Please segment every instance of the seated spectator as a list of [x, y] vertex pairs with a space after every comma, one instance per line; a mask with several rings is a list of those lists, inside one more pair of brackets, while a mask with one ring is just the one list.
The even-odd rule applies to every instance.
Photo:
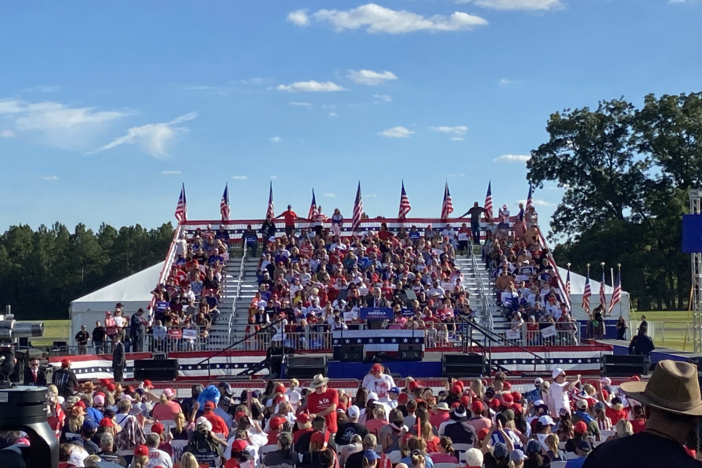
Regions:
[[290, 433], [279, 433], [277, 436], [277, 442], [278, 450], [266, 454], [263, 460], [263, 468], [296, 468], [300, 460], [292, 450], [293, 439]]
[[173, 463], [170, 455], [158, 447], [161, 445], [161, 436], [157, 433], [151, 433], [146, 438], [146, 445], [148, 448], [149, 463], [154, 466], [162, 466], [165, 468], [173, 468]]
[[310, 439], [309, 451], [304, 454], [300, 463], [300, 468], [324, 468], [328, 462], [325, 458], [328, 438], [329, 434], [322, 432], [314, 432]]
[[402, 438], [407, 429], [404, 425], [404, 421], [402, 413], [399, 409], [391, 410], [390, 423], [379, 430], [378, 440], [384, 453], [388, 454], [396, 451], [400, 451], [401, 449]]
[[373, 409], [373, 419], [367, 420], [365, 426], [368, 430], [370, 432], [377, 436], [380, 429], [388, 424], [385, 406], [381, 405], [376, 405]]
[[212, 432], [212, 428], [211, 424], [208, 420], [201, 417], [197, 420], [195, 429], [192, 434], [189, 444], [185, 449], [183, 453], [191, 453], [197, 460], [200, 465], [206, 465], [212, 468], [216, 468], [222, 450], [222, 446], [227, 446], [227, 442], [217, 438]]
[[453, 448], [453, 443], [450, 437], [442, 436], [438, 448], [438, 454], [431, 454], [432, 459], [434, 463], [458, 463], [458, 459], [456, 458], [454, 449]]
[[166, 388], [161, 395], [160, 400], [153, 408], [151, 414], [158, 421], [164, 421], [175, 420], [177, 415], [183, 411], [178, 401], [174, 401], [175, 391], [170, 388]]
[[377, 444], [377, 439], [375, 435], [369, 433], [363, 438], [362, 445], [362, 450], [355, 453], [349, 455], [347, 459], [346, 458], [345, 468], [364, 468], [364, 456], [367, 452], [371, 452], [375, 453], [375, 448]]
[[358, 435], [362, 438], [369, 433], [369, 429], [364, 425], [358, 423], [360, 415], [360, 411], [358, 407], [352, 404], [346, 411], [348, 418], [347, 422], [340, 425], [334, 439], [336, 446], [342, 446], [350, 444], [353, 436]]
[[350, 444], [342, 446], [337, 446], [342, 449], [339, 454], [339, 466], [341, 467], [345, 466], [347, 460], [350, 455], [363, 451], [362, 439], [360, 435], [357, 434], [351, 437]]
[[127, 463], [125, 459], [114, 451], [114, 439], [112, 433], [103, 433], [100, 438], [99, 448], [101, 449], [96, 453], [100, 457], [102, 461], [114, 463], [119, 465], [125, 468], [127, 467]]
[[224, 468], [254, 468], [254, 458], [247, 450], [247, 444], [245, 440], [241, 439], [236, 439], [229, 445], [230, 457], [226, 463]]

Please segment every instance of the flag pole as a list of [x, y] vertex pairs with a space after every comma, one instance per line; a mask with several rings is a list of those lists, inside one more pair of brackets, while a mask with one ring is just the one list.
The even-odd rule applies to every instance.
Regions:
[[[602, 291], [601, 295], [605, 300], [606, 303], [606, 287], [605, 289], [606, 283], [605, 262], [601, 262], [602, 274], [602, 282], [600, 286]], [[606, 312], [607, 312], [605, 304], [600, 303], [601, 306], [605, 306], [603, 310], [603, 317], [606, 316]]]
[[[591, 264], [587, 262], [586, 266], [587, 272], [587, 276], [588, 282], [589, 284], [590, 272], [590, 268]], [[587, 314], [590, 315], [590, 307], [589, 302], [590, 304], [590, 300], [588, 297], [588, 308], [586, 311]], [[591, 286], [590, 287], [591, 289]], [[591, 296], [591, 293], [590, 294]]]
[[[571, 310], [571, 318], [572, 316], [572, 304], [570, 294], [570, 285], [567, 285], [568, 289], [569, 289], [567, 292], [567, 301], [570, 306]], [[570, 277], [571, 264], [570, 262], [568, 263], [567, 264], [568, 274], [567, 276], [568, 282]]]
[[[622, 304], [623, 292], [620, 292], [619, 309], [620, 317], [622, 317]], [[618, 276], [620, 281], [619, 286], [621, 290], [621, 263], [619, 263], [617, 264], [618, 270]]]

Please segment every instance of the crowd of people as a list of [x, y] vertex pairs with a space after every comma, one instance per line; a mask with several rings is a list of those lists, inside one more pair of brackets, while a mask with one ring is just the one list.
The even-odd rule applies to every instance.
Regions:
[[[525, 210], [520, 204], [520, 212], [511, 222], [507, 209], [503, 206], [498, 224], [490, 223], [486, 232], [486, 237], [482, 250], [483, 258], [494, 280], [496, 300], [502, 307], [505, 315], [510, 321], [510, 330], [523, 332], [523, 337], [516, 341], [526, 341], [526, 345], [556, 344], [577, 345], [578, 325], [573, 318], [563, 291], [559, 288], [558, 273], [549, 261], [550, 251], [539, 241], [540, 237], [536, 213], [532, 205]], [[545, 339], [542, 335], [542, 330], [553, 326], [558, 333]]]
[[489, 381], [477, 379], [469, 382], [448, 378], [441, 389], [426, 388], [409, 376], [401, 389], [383, 366], [375, 363], [355, 394], [329, 387], [329, 379], [317, 374], [305, 389], [293, 378], [287, 386], [271, 379], [263, 392], [244, 390], [238, 398], [226, 382], [193, 386], [190, 397], [178, 401], [174, 389], [165, 389], [157, 398], [148, 380], [135, 387], [105, 381], [85, 383], [69, 395], [54, 386], [49, 386], [49, 422], [61, 441], [60, 457], [70, 467], [89, 467], [102, 460], [136, 468], [179, 467], [312, 468], [429, 468], [450, 462], [454, 467], [487, 468], [541, 468], [559, 464], [568, 468], [658, 466], [664, 462], [676, 467], [697, 466], [695, 431], [702, 409], [696, 366], [683, 362], [661, 361], [647, 383], [635, 376], [616, 386], [609, 378], [570, 379], [562, 369], [554, 368], [550, 382], [537, 377], [531, 390], [523, 393], [514, 390], [502, 372]]
[[[465, 289], [463, 274], [456, 265], [457, 250], [467, 248], [470, 230], [465, 223], [457, 230], [450, 223], [437, 230], [428, 224], [421, 230], [415, 225], [392, 233], [384, 222], [377, 231], [365, 229], [351, 237], [342, 237], [332, 229], [301, 229], [298, 234], [292, 225], [286, 225], [286, 233], [276, 237], [273, 223], [265, 223], [262, 238], [249, 226], [243, 237], [246, 245], [255, 253], [261, 245], [262, 251], [257, 268], [259, 289], [249, 306], [249, 334], [273, 323], [273, 342], [284, 342], [288, 346], [304, 349], [323, 346], [324, 341], [317, 337], [334, 330], [356, 328], [365, 321], [360, 313], [363, 308], [392, 308], [392, 318], [385, 321], [382, 327], [393, 329], [423, 329], [429, 346], [447, 345], [455, 336], [459, 325], [458, 315], [472, 317], [469, 292]], [[259, 347], [263, 344], [252, 338], [249, 349]], [[320, 206], [316, 219], [323, 218]]]

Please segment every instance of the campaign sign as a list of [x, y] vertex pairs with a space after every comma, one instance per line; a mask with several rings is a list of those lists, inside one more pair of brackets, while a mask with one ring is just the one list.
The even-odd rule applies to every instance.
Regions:
[[389, 308], [360, 308], [360, 318], [367, 320], [392, 320], [393, 316], [393, 309], [388, 307]]
[[541, 331], [543, 338], [547, 338], [552, 337], [557, 335], [557, 331], [554, 325], [542, 329]]
[[521, 337], [521, 332], [518, 330], [508, 330], [505, 334], [506, 338], [509, 340], [520, 340], [522, 336]]
[[404, 307], [406, 308], [402, 308], [402, 316], [407, 317], [411, 317], [414, 315], [414, 311], [412, 308], [408, 308]]
[[683, 253], [697, 253], [702, 252], [702, 214], [690, 214], [683, 216], [683, 237], [682, 241]]

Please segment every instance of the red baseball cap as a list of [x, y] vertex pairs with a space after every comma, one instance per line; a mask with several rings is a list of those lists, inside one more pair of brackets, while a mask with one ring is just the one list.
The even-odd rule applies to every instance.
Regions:
[[104, 387], [109, 391], [115, 391], [116, 388], [114, 383], [109, 383]]
[[512, 409], [515, 413], [516, 414], [521, 414], [523, 411], [522, 405], [518, 403], [514, 403], [512, 407]]
[[493, 398], [489, 403], [490, 408], [495, 409], [493, 410], [499, 409], [501, 404], [499, 399], [495, 398]]
[[269, 424], [270, 428], [273, 430], [279, 430], [285, 422], [286, 421], [283, 417], [275, 416], [270, 419]]
[[478, 400], [474, 401], [471, 407], [473, 413], [478, 414], [482, 414], [484, 410], [484, 406], [482, 402]]
[[86, 408], [86, 406], [84, 402], [83, 401], [79, 401], [75, 403], [73, 407], [79, 407], [85, 410]]
[[513, 391], [511, 394], [514, 402], [517, 403], [521, 402], [522, 401], [522, 397], [521, 393], [517, 391]]
[[486, 428], [484, 428], [479, 431], [478, 432], [478, 437], [479, 441], [484, 441], [487, 436], [489, 432], [490, 431]]
[[139, 445], [135, 447], [134, 451], [134, 455], [137, 456], [148, 456], [149, 454], [149, 450], [147, 446], [143, 445]]
[[237, 439], [232, 442], [231, 451], [233, 452], [240, 453], [244, 451], [247, 445], [246, 441], [242, 439]]
[[512, 407], [514, 403], [514, 400], [511, 394], [507, 393], [503, 393], [501, 397], [501, 401], [502, 405], [508, 408]]
[[574, 424], [574, 432], [580, 434], [584, 434], [588, 432], [588, 429], [586, 424], [582, 421], [578, 421], [578, 422]]
[[464, 406], [465, 407], [469, 407], [470, 405], [470, 397], [467, 395], [463, 395], [460, 400], [460, 404]]
[[158, 422], [157, 422], [153, 424], [151, 428], [151, 432], [154, 433], [161, 435], [164, 431], [165, 429], [162, 423]]
[[504, 382], [503, 385], [503, 389], [507, 391], [511, 390], [511, 384], [508, 382]]
[[373, 373], [378, 372], [382, 372], [383, 370], [383, 366], [380, 364], [376, 363], [371, 367], [370, 372]]
[[454, 384], [453, 384], [450, 390], [450, 393], [458, 395], [459, 394], [462, 392], [462, 388], [460, 385]]
[[274, 393], [285, 393], [285, 388], [283, 384], [278, 384], [275, 388]]
[[106, 417], [102, 418], [99, 424], [99, 426], [104, 427], [114, 427], [114, 422], [109, 418]]
[[69, 359], [65, 358], [61, 361], [61, 364], [62, 368], [66, 368], [70, 366], [72, 362]]
[[317, 431], [315, 431], [312, 435], [310, 441], [310, 443], [322, 443], [326, 444], [326, 443], [328, 439], [328, 433], [324, 433]]
[[204, 406], [204, 409], [207, 410], [213, 410], [215, 409], [215, 405], [214, 402], [210, 401], [207, 401]]
[[310, 419], [310, 417], [308, 413], [302, 413], [297, 416], [297, 422], [304, 424], [305, 424], [309, 423]]
[[150, 380], [144, 380], [143, 383], [143, 387], [149, 389], [153, 389], [155, 388]]
[[398, 403], [401, 404], [406, 404], [409, 398], [407, 394], [405, 393], [401, 393], [398, 397]]
[[412, 391], [413, 391], [419, 388], [419, 384], [415, 381], [411, 381], [409, 384], [409, 390]]

